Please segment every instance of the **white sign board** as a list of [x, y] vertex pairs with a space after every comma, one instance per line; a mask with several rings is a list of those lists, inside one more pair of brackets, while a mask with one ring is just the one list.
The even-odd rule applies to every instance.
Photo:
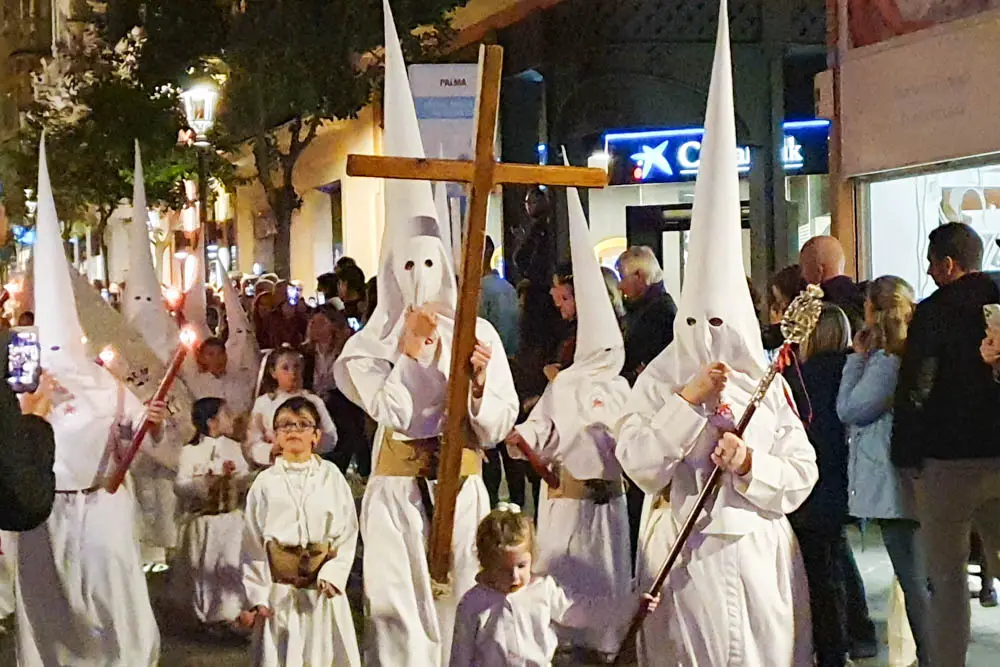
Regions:
[[[419, 64], [409, 66], [410, 85], [414, 98], [423, 146], [428, 158], [437, 158], [470, 160], [474, 153], [475, 111], [478, 75], [478, 64]], [[464, 187], [454, 184], [448, 184], [448, 209], [451, 213], [451, 221], [440, 221], [449, 225], [457, 267], [462, 240], [462, 222], [467, 205]]]

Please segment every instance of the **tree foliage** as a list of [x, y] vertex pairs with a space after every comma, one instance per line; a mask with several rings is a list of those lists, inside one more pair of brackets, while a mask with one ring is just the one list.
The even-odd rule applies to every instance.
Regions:
[[[139, 67], [138, 78], [145, 86], [155, 87], [178, 81], [184, 73], [210, 73], [226, 77], [214, 139], [218, 147], [232, 150], [247, 143], [254, 159], [255, 173], [263, 188], [279, 229], [275, 242], [275, 271], [288, 277], [290, 267], [289, 248], [292, 215], [303, 203], [291, 180], [295, 165], [326, 121], [354, 118], [370, 101], [382, 74], [375, 53], [383, 39], [382, 0], [150, 0], [138, 8], [120, 10], [126, 16], [131, 10], [149, 37], [148, 50]], [[409, 53], [429, 57], [447, 36], [450, 11], [468, 0], [394, 0], [392, 9]], [[115, 17], [120, 27], [129, 24], [127, 16]]]
[[[24, 188], [35, 189], [39, 138], [45, 131], [48, 160], [56, 202], [67, 235], [82, 223], [89, 224], [103, 246], [105, 229], [113, 212], [132, 197], [135, 140], [142, 148], [148, 202], [153, 207], [180, 208], [186, 203], [182, 180], [196, 173], [196, 154], [178, 144], [178, 131], [186, 126], [175, 86], [150, 86], [136, 76], [145, 48], [145, 37], [138, 27], [110, 42], [101, 15], [94, 15], [89, 26], [60, 46], [55, 57], [45, 60], [33, 79], [34, 100], [25, 113], [21, 132], [4, 145], [0, 161], [6, 190], [7, 211], [14, 223], [31, 224], [26, 215]], [[232, 169], [220, 159], [212, 163], [216, 175], [229, 179]]]

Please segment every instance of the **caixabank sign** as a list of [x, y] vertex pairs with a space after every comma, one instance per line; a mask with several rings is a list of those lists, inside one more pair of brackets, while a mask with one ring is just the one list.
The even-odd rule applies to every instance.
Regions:
[[[611, 185], [684, 182], [695, 180], [699, 169], [701, 144], [704, 128], [680, 128], [656, 130], [611, 132], [604, 136]], [[788, 121], [784, 125], [784, 137], [778, 156], [786, 172], [790, 174], [824, 174], [828, 172], [829, 131], [830, 122], [826, 120]], [[754, 155], [760, 149], [739, 145], [737, 159], [740, 173], [750, 172], [754, 165]]]

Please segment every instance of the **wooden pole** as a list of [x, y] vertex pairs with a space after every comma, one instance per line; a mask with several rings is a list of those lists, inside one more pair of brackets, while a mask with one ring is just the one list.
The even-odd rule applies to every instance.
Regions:
[[430, 536], [430, 574], [433, 581], [442, 584], [448, 583], [451, 563], [455, 509], [461, 484], [460, 473], [462, 454], [469, 436], [468, 409], [471, 375], [470, 359], [477, 342], [476, 330], [486, 226], [490, 193], [494, 185], [494, 173], [497, 167], [494, 150], [502, 74], [503, 53], [500, 46], [483, 46], [480, 53], [481, 69], [479, 104], [477, 110], [474, 170], [467, 231], [462, 262], [461, 279], [446, 403], [447, 407], [444, 440], [440, 454], [435, 507]]

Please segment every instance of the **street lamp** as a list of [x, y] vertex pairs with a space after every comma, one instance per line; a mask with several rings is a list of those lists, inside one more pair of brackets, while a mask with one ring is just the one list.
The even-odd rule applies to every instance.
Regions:
[[199, 82], [181, 94], [188, 124], [195, 134], [193, 143], [198, 152], [199, 192], [199, 206], [202, 252], [206, 281], [209, 277], [210, 267], [207, 258], [208, 195], [207, 154], [211, 146], [207, 135], [214, 125], [219, 94], [218, 90], [213, 84], [206, 82]]

